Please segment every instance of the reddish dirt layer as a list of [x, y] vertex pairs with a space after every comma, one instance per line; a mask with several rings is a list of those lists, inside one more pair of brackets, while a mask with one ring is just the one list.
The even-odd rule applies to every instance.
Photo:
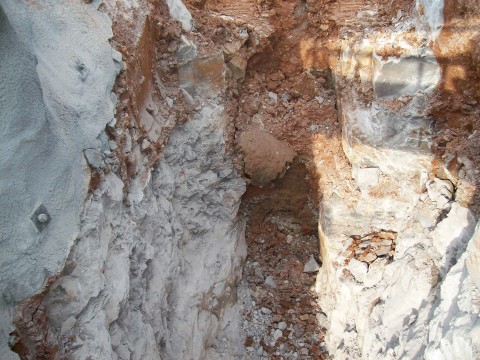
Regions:
[[18, 354], [21, 359], [51, 360], [60, 359], [59, 350], [60, 347], [53, 335], [49, 326], [47, 312], [43, 303], [44, 295], [58, 277], [52, 277], [47, 280], [41, 292], [19, 303], [16, 307], [13, 322], [15, 326], [15, 330], [10, 333], [9, 345], [12, 351]]
[[[323, 192], [332, 188], [331, 184], [336, 183], [336, 192], [350, 193], [350, 168], [342, 150], [341, 139], [341, 126], [338, 121], [338, 113], [333, 72], [338, 59], [342, 38], [356, 36], [366, 27], [384, 29], [392, 24], [391, 20], [400, 9], [406, 13], [412, 5], [412, 1], [373, 1], [369, 2], [352, 0], [326, 1], [291, 1], [270, 1], [260, 2], [270, 25], [274, 30], [264, 46], [250, 58], [245, 79], [238, 84], [239, 94], [235, 117], [236, 138], [240, 140], [241, 134], [253, 128], [260, 127], [296, 151], [300, 158], [306, 165], [312, 179], [313, 189], [321, 188]], [[358, 13], [377, 8], [379, 11], [374, 18], [358, 19]], [[323, 196], [318, 189], [318, 199]], [[265, 159], [265, 165], [270, 160]]]
[[[114, 90], [119, 99], [116, 111], [116, 125], [112, 128], [107, 127], [109, 137], [117, 143], [118, 147], [115, 151], [117, 163], [107, 167], [105, 171], [114, 171], [125, 183], [124, 190], [127, 194], [130, 181], [137, 173], [137, 158], [126, 148], [130, 141], [134, 144], [142, 144], [141, 149], [149, 163], [146, 167], [156, 164], [175, 124], [186, 121], [193, 111], [192, 107], [186, 101], [179, 87], [178, 72], [174, 54], [177, 49], [182, 32], [181, 25], [170, 18], [168, 7], [163, 0], [150, 0], [145, 2], [140, 2], [140, 8], [133, 10], [124, 7], [125, 5], [115, 1], [104, 1], [99, 10], [106, 12], [112, 19], [114, 37], [111, 41], [113, 47], [122, 53], [125, 68], [117, 78]], [[149, 124], [145, 122], [145, 113], [149, 114], [162, 129], [160, 134], [153, 136], [149, 133]], [[175, 99], [172, 108], [167, 103], [167, 98]], [[141, 16], [149, 11], [150, 15], [146, 17]]]
[[[459, 178], [466, 190], [462, 197], [462, 201], [473, 210], [477, 218], [480, 216], [480, 191], [478, 190], [480, 161], [480, 47], [480, 4], [475, 0], [445, 0], [445, 24], [439, 37], [435, 43], [434, 50], [442, 69], [444, 75], [435, 97], [431, 103], [432, 115], [437, 121], [437, 127], [440, 133], [436, 140], [436, 152], [438, 156], [446, 161], [449, 169], [455, 177]], [[473, 177], [465, 178], [465, 170], [473, 172]], [[472, 164], [466, 164], [461, 158], [466, 158]]]

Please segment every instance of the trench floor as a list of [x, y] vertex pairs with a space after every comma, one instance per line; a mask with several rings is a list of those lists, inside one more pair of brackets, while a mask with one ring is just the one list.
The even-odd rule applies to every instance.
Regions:
[[246, 237], [248, 253], [241, 284], [238, 291], [243, 313], [242, 332], [247, 359], [324, 359], [328, 358], [324, 345], [325, 332], [320, 325], [321, 310], [317, 303], [317, 297], [314, 291], [316, 272], [304, 273], [304, 266], [313, 256], [318, 263], [319, 244], [316, 234], [317, 220], [315, 216], [317, 212], [313, 206], [305, 168], [300, 162], [294, 162], [283, 178], [263, 187], [249, 186], [243, 200], [243, 211], [247, 220]]

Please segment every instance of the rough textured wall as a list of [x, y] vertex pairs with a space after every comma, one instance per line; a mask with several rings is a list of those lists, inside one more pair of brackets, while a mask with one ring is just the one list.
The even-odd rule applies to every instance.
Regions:
[[[1, 4], [0, 53], [2, 118], [2, 157], [0, 161], [2, 254], [0, 264], [2, 291], [1, 347], [6, 359], [17, 357], [7, 349], [7, 344], [23, 358], [130, 359], [222, 358], [246, 355], [240, 341], [236, 288], [245, 256], [244, 227], [236, 212], [246, 183], [240, 176], [243, 169], [254, 181], [265, 182], [284, 172], [284, 164], [295, 157], [306, 165], [308, 181], [319, 201], [322, 266], [316, 284], [322, 310], [311, 323], [327, 329], [325, 344], [334, 358], [434, 358], [459, 353], [466, 359], [478, 357], [478, 233], [471, 239], [475, 226], [478, 167], [478, 90], [468, 79], [478, 78], [477, 7], [473, 0], [399, 2], [347, 0], [329, 1], [191, 1], [168, 0], [68, 2], [44, 1], [7, 2]], [[118, 99], [114, 118], [112, 88]]]
[[[2, 224], [2, 247], [2, 302], [2, 353], [5, 359], [17, 357], [7, 347], [7, 342], [23, 358], [52, 359], [60, 358], [101, 359], [215, 358], [226, 351], [230, 356], [239, 351], [236, 288], [245, 255], [244, 228], [236, 213], [246, 185], [232, 165], [226, 143], [229, 121], [222, 99], [226, 80], [223, 54], [217, 50], [210, 53], [194, 43], [199, 39], [182, 37], [188, 19], [179, 24], [170, 15], [183, 19], [190, 15], [181, 2], [157, 3], [60, 3], [56, 2], [12, 4], [6, 1], [2, 15], [2, 44], [10, 51], [4, 52], [1, 70], [7, 81], [2, 84], [2, 103], [8, 104], [2, 135], [12, 140], [2, 144], [9, 157], [2, 157], [2, 193], [13, 205], [4, 209], [6, 222], [11, 216], [22, 220], [17, 227], [10, 223]], [[111, 17], [115, 34], [112, 42], [123, 54], [123, 72], [114, 86], [119, 98], [115, 120], [111, 92], [122, 58], [109, 44], [112, 33]], [[191, 50], [188, 58], [184, 58], [182, 45]], [[22, 67], [16, 72], [12, 70], [18, 61]], [[37, 213], [33, 213], [40, 204], [45, 206]], [[225, 339], [219, 344], [217, 335]]]
[[218, 331], [232, 331], [224, 321], [224, 308], [235, 304], [235, 282], [238, 278], [245, 253], [242, 225], [236, 221], [236, 213], [241, 195], [244, 191], [244, 183], [224, 161], [223, 129], [225, 121], [221, 107], [205, 106], [199, 114], [173, 131], [159, 164], [154, 168], [134, 204], [128, 207], [123, 204], [123, 182], [113, 173], [108, 174], [100, 187], [88, 201], [82, 217], [81, 233], [71, 252], [61, 277], [53, 283], [45, 296], [46, 311], [54, 341], [58, 341], [61, 353], [73, 358], [85, 358], [92, 357], [128, 359], [134, 357], [150, 359], [167, 358], [205, 358], [206, 349], [213, 344]]
[[[399, 12], [393, 27], [387, 33], [366, 31], [344, 43], [336, 74], [337, 96], [342, 124], [343, 148], [349, 160], [358, 191], [345, 196], [325, 197], [321, 205], [320, 229], [324, 264], [317, 279], [320, 303], [327, 316], [324, 321], [328, 326], [327, 345], [334, 359], [362, 358], [376, 359], [380, 354], [387, 359], [457, 358], [475, 359], [480, 351], [477, 316], [479, 290], [474, 284], [476, 273], [465, 267], [466, 249], [474, 231], [476, 221], [472, 212], [466, 207], [471, 197], [466, 196], [470, 183], [463, 186], [434, 151], [443, 132], [435, 110], [447, 73], [441, 71], [441, 63], [447, 59], [437, 59], [431, 47], [443, 45], [428, 44], [430, 39], [443, 39], [439, 34], [443, 11], [443, 2], [418, 2], [406, 13]], [[473, 176], [472, 170], [463, 170]]]
[[120, 57], [107, 42], [112, 35], [110, 19], [92, 6], [86, 8], [81, 3], [48, 1], [34, 4], [12, 1], [3, 1], [0, 7], [0, 44], [1, 50], [0, 71], [2, 82], [0, 86], [1, 111], [0, 188], [2, 203], [0, 211], [0, 238], [2, 250], [0, 259], [1, 313], [1, 352], [8, 358], [7, 342], [14, 303], [41, 290], [46, 279], [60, 271], [79, 231], [80, 217], [90, 174], [82, 151], [98, 147], [98, 136], [107, 123], [113, 119], [115, 99], [111, 91], [119, 66]]

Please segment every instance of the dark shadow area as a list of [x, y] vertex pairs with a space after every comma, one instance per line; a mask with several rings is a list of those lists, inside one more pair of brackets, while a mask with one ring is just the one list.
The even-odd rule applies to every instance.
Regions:
[[[309, 358], [322, 359], [325, 353], [320, 344], [323, 340], [324, 332], [317, 322], [316, 314], [320, 311], [313, 288], [315, 284], [316, 271], [306, 272], [304, 267], [313, 257], [318, 262], [317, 216], [318, 212], [314, 205], [306, 168], [299, 160], [295, 160], [284, 176], [263, 187], [249, 185], [242, 202], [244, 215], [247, 219], [246, 238], [248, 253], [242, 281], [247, 285], [255, 302], [255, 310], [260, 311], [265, 308], [271, 311], [271, 321], [268, 325], [267, 333], [273, 333], [279, 327], [279, 323], [284, 322], [286, 326], [279, 334], [275, 347], [271, 346], [266, 339], [256, 343], [255, 337], [246, 337], [246, 345], [256, 349], [260, 346], [269, 353], [272, 359], [281, 359], [274, 354], [276, 349], [280, 347], [283, 354], [294, 352], [300, 353], [301, 348]], [[254, 312], [245, 314], [246, 322], [255, 321]]]

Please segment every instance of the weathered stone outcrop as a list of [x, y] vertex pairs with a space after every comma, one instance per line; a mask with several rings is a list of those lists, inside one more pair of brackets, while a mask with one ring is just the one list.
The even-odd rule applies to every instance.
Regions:
[[[475, 336], [478, 326], [478, 290], [474, 285], [476, 269], [469, 275], [465, 262], [474, 261], [472, 236], [476, 221], [471, 211], [455, 201], [454, 177], [448, 176], [448, 170], [440, 170], [431, 148], [436, 135], [435, 120], [430, 114], [430, 103], [441, 80], [440, 66], [428, 46], [403, 42], [402, 38], [412, 31], [411, 24], [417, 23], [417, 36], [436, 39], [440, 25], [439, 2], [417, 4], [418, 19], [405, 18], [388, 39], [369, 33], [344, 47], [337, 71], [337, 87], [343, 131], [343, 147], [352, 167], [352, 175], [358, 187], [358, 192], [347, 197], [334, 196], [325, 198], [321, 206], [320, 229], [322, 244], [323, 266], [317, 279], [317, 289], [320, 293], [320, 303], [328, 318], [327, 346], [335, 359], [361, 358], [374, 360], [380, 353], [384, 359], [457, 358], [473, 359], [479, 355], [480, 348]], [[364, 245], [357, 239], [370, 238], [383, 230], [397, 232], [393, 253], [378, 252], [374, 243]], [[359, 245], [363, 250], [352, 252]], [[443, 178], [433, 177], [434, 172]]]
[[[149, 11], [145, 6], [120, 13], [107, 2], [107, 9], [116, 22], [119, 15], [126, 24], [135, 11], [139, 18], [134, 27], [116, 28], [129, 34], [122, 49], [126, 56], [122, 76], [116, 86], [121, 101], [114, 121], [112, 86], [121, 65], [121, 56], [107, 42], [112, 36], [110, 19], [93, 4], [80, 3], [31, 5], [6, 2], [2, 7], [2, 49], [2, 73], [7, 80], [0, 89], [9, 102], [4, 118], [5, 153], [12, 154], [2, 162], [2, 194], [8, 194], [11, 205], [3, 207], [2, 222], [15, 214], [19, 226], [2, 225], [2, 359], [16, 358], [15, 354], [7, 349], [7, 344], [23, 358], [54, 359], [58, 358], [101, 359], [215, 358], [221, 356], [215, 346], [217, 334], [229, 341], [221, 343], [231, 355], [241, 351], [238, 336], [239, 312], [236, 308], [236, 286], [246, 254], [243, 223], [236, 214], [246, 184], [232, 165], [225, 139], [230, 120], [220, 99], [225, 87], [225, 66], [223, 56], [194, 56], [186, 62], [179, 60], [180, 80], [175, 91], [168, 87], [176, 81], [164, 68], [160, 74], [155, 69], [156, 55], [154, 45], [160, 36], [148, 18]], [[170, 11], [188, 31], [188, 12], [182, 2], [170, 2]], [[178, 25], [171, 23], [168, 31], [175, 41], [180, 40]], [[184, 119], [173, 118], [185, 102]], [[25, 25], [29, 23], [37, 29], [34, 37]], [[74, 28], [85, 34], [76, 42]], [[19, 59], [22, 67], [18, 72], [12, 71]], [[7, 176], [25, 179], [20, 183]]]
[[96, 148], [101, 159], [100, 143], [102, 130], [114, 117], [115, 96], [111, 93], [113, 84], [120, 67], [121, 56], [107, 43], [112, 36], [111, 20], [92, 6], [85, 7], [79, 2], [70, 2], [60, 5], [54, 1], [31, 4], [25, 2], [3, 1], [0, 7], [0, 73], [2, 80], [0, 87], [1, 108], [0, 183], [1, 202], [0, 211], [0, 242], [2, 249], [0, 257], [0, 291], [2, 295], [0, 302], [0, 345], [2, 358], [8, 359], [14, 356], [7, 348], [14, 305], [21, 300], [33, 295], [41, 289], [46, 279], [60, 271], [80, 230], [80, 218], [89, 180], [89, 172], [83, 151]]
[[[336, 359], [453, 359], [480, 358], [480, 237], [476, 219], [480, 213], [478, 183], [480, 173], [478, 64], [480, 8], [474, 0], [396, 1], [375, 0], [265, 1], [156, 0], [24, 1], [2, 0], [0, 7], [0, 195], [0, 351], [2, 359], [214, 359], [326, 357], [326, 350]], [[258, 252], [247, 261], [245, 280], [236, 294], [246, 256], [245, 225], [248, 218], [249, 243]], [[244, 198], [246, 214], [238, 213], [247, 184], [252, 184]]]

